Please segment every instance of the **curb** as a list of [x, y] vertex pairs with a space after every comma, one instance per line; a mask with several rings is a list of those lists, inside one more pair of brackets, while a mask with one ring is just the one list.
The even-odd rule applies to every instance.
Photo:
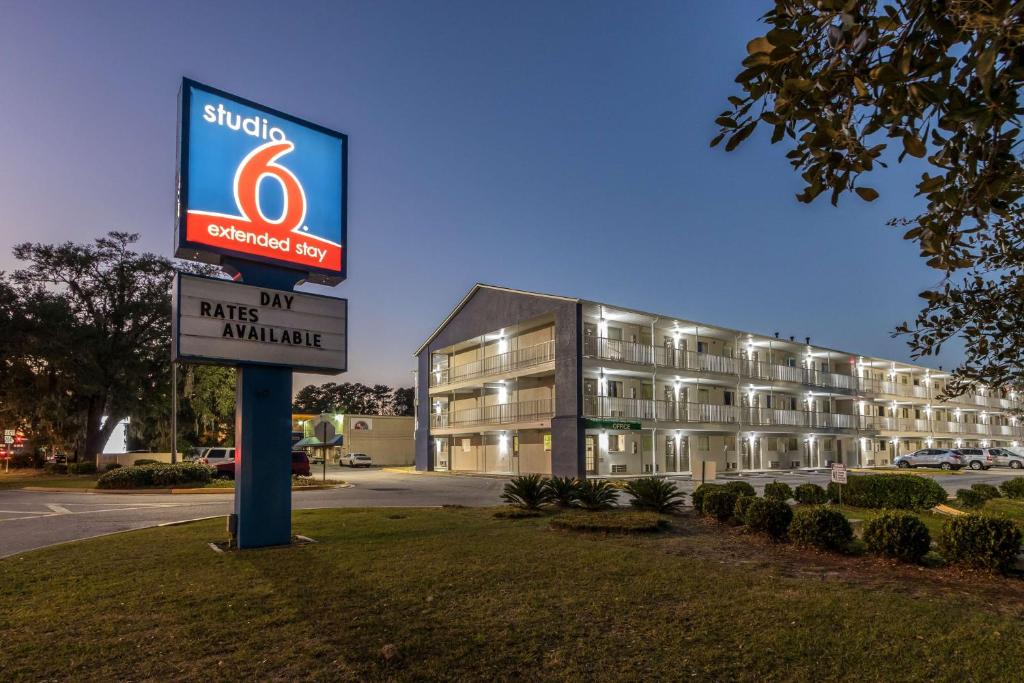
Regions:
[[[157, 494], [166, 495], [194, 494], [211, 495], [234, 495], [234, 488], [158, 488], [136, 489], [95, 489], [60, 487], [24, 487], [20, 489], [8, 489], [30, 492], [80, 493], [94, 495], [153, 495]], [[347, 483], [340, 485], [316, 486], [307, 486], [292, 489], [293, 493], [304, 491], [320, 491], [344, 488], [353, 488], [352, 484]]]

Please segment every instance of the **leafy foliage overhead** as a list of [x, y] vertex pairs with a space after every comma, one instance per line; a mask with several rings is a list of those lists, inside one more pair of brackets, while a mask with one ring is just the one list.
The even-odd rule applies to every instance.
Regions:
[[929, 265], [942, 273], [941, 286], [921, 294], [926, 303], [913, 324], [903, 323], [896, 332], [908, 334], [913, 353], [918, 357], [934, 354], [951, 338], [963, 337], [967, 353], [965, 363], [956, 370], [947, 394], [969, 391], [977, 381], [997, 386], [1024, 385], [1024, 226], [1021, 201], [1024, 178], [1021, 153], [1019, 88], [1024, 77], [1024, 3], [1007, 0], [777, 0], [761, 20], [771, 28], [748, 43], [742, 70], [736, 78], [744, 94], [728, 98], [731, 106], [716, 119], [720, 131], [711, 143], [732, 151], [760, 125], [770, 127], [773, 143], [786, 141], [787, 157], [806, 185], [797, 199], [808, 203], [827, 191], [834, 205], [848, 191], [873, 202], [880, 194], [865, 178], [889, 160], [920, 159], [927, 168], [916, 185], [925, 208], [919, 215], [890, 222], [906, 228], [905, 239], [915, 242]]

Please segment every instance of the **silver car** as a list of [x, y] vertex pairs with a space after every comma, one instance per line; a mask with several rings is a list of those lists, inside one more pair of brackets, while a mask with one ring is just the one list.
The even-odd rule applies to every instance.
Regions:
[[973, 470], [986, 470], [992, 467], [995, 461], [994, 451], [999, 449], [975, 448], [956, 448], [955, 453], [961, 455], [965, 466]]
[[994, 459], [994, 466], [1007, 467], [1018, 470], [1024, 469], [1024, 455], [1014, 451], [1004, 448], [992, 448], [986, 449], [990, 452]]
[[900, 468], [929, 467], [936, 467], [945, 470], [959, 470], [965, 465], [962, 456], [949, 449], [925, 448], [909, 454], [901, 455], [894, 459], [894, 463]]

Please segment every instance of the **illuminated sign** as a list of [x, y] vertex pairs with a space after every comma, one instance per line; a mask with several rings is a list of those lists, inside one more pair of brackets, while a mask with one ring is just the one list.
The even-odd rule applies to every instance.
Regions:
[[185, 78], [181, 90], [176, 257], [219, 264], [224, 256], [256, 261], [307, 272], [311, 281], [334, 285], [346, 278], [346, 218], [347, 136]]
[[292, 367], [302, 371], [335, 374], [347, 370], [347, 300], [332, 297], [246, 285], [234, 281], [194, 276], [179, 273], [175, 280], [172, 351], [176, 361], [224, 364], [250, 363]]

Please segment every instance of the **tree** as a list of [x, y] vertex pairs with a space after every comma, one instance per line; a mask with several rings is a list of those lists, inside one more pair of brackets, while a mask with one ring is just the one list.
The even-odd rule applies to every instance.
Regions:
[[890, 224], [906, 228], [904, 238], [917, 244], [928, 265], [943, 274], [940, 287], [920, 294], [926, 303], [913, 324], [903, 323], [895, 332], [908, 335], [914, 357], [936, 354], [949, 339], [962, 338], [967, 359], [954, 373], [947, 395], [962, 394], [978, 382], [1000, 387], [1024, 384], [1024, 228], [1021, 199], [1023, 186], [1018, 90], [1024, 77], [1024, 4], [1007, 0], [823, 0], [775, 0], [774, 8], [761, 18], [771, 29], [750, 41], [738, 81], [744, 95], [729, 97], [731, 108], [715, 119], [720, 131], [711, 143], [732, 151], [762, 123], [772, 128], [772, 142], [788, 141], [788, 159], [807, 185], [797, 198], [807, 203], [829, 190], [833, 205], [850, 190], [869, 202], [879, 193], [861, 180], [892, 157], [902, 163], [907, 156], [925, 160], [930, 167], [917, 184], [917, 194], [927, 200], [925, 211], [915, 217], [894, 219]]
[[308, 385], [297, 392], [293, 402], [293, 408], [296, 412], [317, 414], [324, 413], [334, 413], [376, 415], [412, 415], [413, 390], [409, 388], [394, 389], [386, 385], [378, 384], [370, 387], [360, 383], [344, 383], [340, 384], [329, 382], [322, 385]]
[[400, 416], [408, 416], [410, 417], [414, 415], [414, 409], [415, 393], [412, 387], [406, 388], [398, 388], [394, 390], [394, 414]]
[[95, 457], [111, 434], [115, 425], [159, 392], [169, 364], [171, 262], [167, 259], [150, 253], [138, 253], [130, 249], [139, 236], [114, 231], [87, 246], [69, 242], [58, 245], [23, 243], [14, 248], [15, 257], [28, 263], [8, 280], [7, 286], [15, 294], [23, 311], [19, 324], [22, 336], [18, 343], [19, 362], [23, 368], [20, 390], [36, 389], [34, 405], [21, 407], [25, 419], [38, 422], [33, 428], [42, 438], [87, 458]]

